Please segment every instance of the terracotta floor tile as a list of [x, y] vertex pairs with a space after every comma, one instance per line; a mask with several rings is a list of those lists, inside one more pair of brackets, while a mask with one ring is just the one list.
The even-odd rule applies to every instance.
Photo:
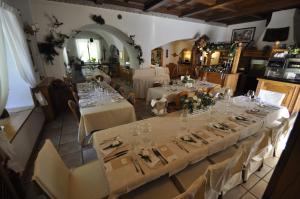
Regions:
[[242, 184], [242, 186], [248, 190], [254, 186], [260, 179], [259, 177], [253, 174], [252, 174], [247, 181], [247, 182]]
[[270, 167], [274, 168], [276, 166], [279, 159], [280, 158], [275, 157], [271, 157], [266, 159], [265, 158], [264, 163]]
[[261, 178], [263, 178], [272, 168], [268, 166], [265, 164], [264, 164], [263, 168], [259, 171], [255, 172], [255, 176], [256, 175]]
[[251, 189], [250, 188], [250, 192], [258, 198], [260, 199], [260, 197], [261, 199], [267, 186], [267, 183], [264, 181], [262, 180], [260, 181]]
[[249, 192], [247, 193], [242, 197], [240, 198], [243, 199], [258, 199], [256, 197]]
[[234, 188], [229, 191], [224, 195], [223, 199], [237, 199], [241, 197], [241, 196], [247, 192], [247, 191], [244, 187], [240, 186], [238, 186]]

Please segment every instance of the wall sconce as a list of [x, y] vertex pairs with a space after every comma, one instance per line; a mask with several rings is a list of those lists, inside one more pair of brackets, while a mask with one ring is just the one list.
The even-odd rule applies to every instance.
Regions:
[[37, 23], [33, 24], [30, 24], [32, 25], [26, 24], [24, 24], [24, 31], [26, 34], [34, 36], [40, 29], [39, 28]]

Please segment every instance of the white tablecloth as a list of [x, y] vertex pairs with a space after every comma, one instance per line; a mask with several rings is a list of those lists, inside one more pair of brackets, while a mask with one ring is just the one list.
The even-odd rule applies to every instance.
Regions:
[[167, 98], [168, 102], [172, 102], [175, 101], [176, 95], [181, 92], [184, 91], [195, 91], [200, 90], [207, 91], [208, 89], [213, 88], [219, 86], [221, 89], [221, 86], [220, 85], [207, 82], [200, 81], [196, 81], [196, 82], [193, 87], [194, 88], [188, 88], [183, 85], [166, 85], [168, 86], [149, 88], [148, 90], [146, 99], [146, 103], [149, 104], [149, 101], [150, 103], [152, 99], [159, 99], [163, 97], [164, 96]]
[[[116, 91], [113, 97], [108, 96], [104, 98], [104, 97], [95, 102], [97, 103], [87, 107], [80, 107], [80, 111], [81, 115], [79, 127], [79, 134], [78, 139], [81, 144], [84, 138], [84, 137], [88, 135], [94, 131], [108, 128], [136, 121], [136, 117], [134, 107], [125, 99], [121, 99], [122, 98]], [[103, 82], [102, 84], [110, 91], [114, 92], [114, 90], [107, 84]], [[80, 86], [77, 86], [79, 91], [80, 96]], [[82, 99], [78, 103], [83, 104], [85, 103], [81, 103]], [[120, 99], [115, 99], [119, 97]]]
[[135, 70], [135, 72], [133, 76], [133, 87], [137, 98], [146, 98], [148, 88], [151, 88], [153, 85], [153, 83], [158, 82], [162, 84], [169, 84], [170, 80], [169, 72], [168, 68], [160, 67], [156, 67], [154, 68], [147, 68]]
[[[276, 109], [271, 109], [261, 108], [265, 115], [264, 117], [246, 113], [246, 108], [235, 106], [231, 104], [230, 109], [230, 113], [225, 114], [226, 103], [218, 102], [211, 112], [207, 112], [197, 115], [191, 115], [185, 123], [180, 116], [180, 112], [173, 113], [163, 117], [156, 117], [120, 126], [97, 132], [93, 134], [93, 143], [99, 159], [103, 159], [103, 140], [112, 139], [112, 137], [119, 136], [125, 146], [134, 143], [140, 143], [144, 139], [143, 134], [139, 137], [135, 136], [134, 131], [135, 126], [142, 123], [150, 124], [152, 129], [147, 138], [153, 141], [155, 147], [162, 147], [171, 151], [171, 157], [176, 157], [174, 161], [169, 160], [169, 163], [165, 165], [160, 164], [155, 168], [150, 168], [141, 158], [140, 161], [141, 166], [145, 172], [145, 176], [137, 172], [131, 162], [132, 152], [119, 158], [105, 164], [107, 176], [110, 186], [112, 196], [117, 196], [130, 191], [165, 174], [173, 175], [183, 169], [190, 164], [194, 163], [203, 159], [208, 156], [220, 151], [234, 144], [239, 140], [245, 138], [254, 134], [264, 126], [268, 125], [271, 120], [277, 119], [283, 116], [288, 118], [289, 114], [286, 108]], [[199, 133], [209, 144], [205, 144], [201, 142], [196, 146], [188, 143], [181, 143], [185, 148], [189, 150], [189, 153], [181, 149], [171, 141], [183, 132], [187, 132], [186, 127], [190, 132]], [[233, 131], [229, 133], [219, 132], [209, 130], [209, 122], [226, 122], [226, 124], [234, 125], [235, 132]], [[240, 125], [230, 120], [232, 114], [242, 114], [252, 121], [247, 125]]]

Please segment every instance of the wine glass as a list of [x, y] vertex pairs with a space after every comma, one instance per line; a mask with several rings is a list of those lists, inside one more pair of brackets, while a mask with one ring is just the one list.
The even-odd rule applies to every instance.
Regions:
[[249, 90], [247, 93], [247, 97], [251, 100], [254, 99], [255, 95], [255, 92], [253, 90]]

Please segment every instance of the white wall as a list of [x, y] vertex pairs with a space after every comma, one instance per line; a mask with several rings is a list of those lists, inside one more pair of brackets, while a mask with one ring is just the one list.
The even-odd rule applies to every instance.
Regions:
[[[45, 34], [47, 34], [49, 21], [45, 16], [45, 14], [54, 15], [65, 24], [61, 28], [62, 32], [68, 34], [74, 29], [78, 29], [85, 25], [94, 23], [90, 18], [90, 14], [101, 14], [107, 24], [117, 28], [128, 35], [136, 35], [136, 43], [141, 45], [144, 55], [145, 62], [144, 66], [150, 65], [151, 59], [151, 49], [165, 44], [172, 41], [176, 40], [193, 38], [196, 33], [200, 31], [200, 34], [206, 34], [210, 37], [212, 41], [224, 41], [226, 37], [226, 27], [222, 27], [205, 24], [184, 21], [154, 16], [133, 13], [122, 11], [71, 4], [42, 0], [32, 0], [33, 21], [38, 23], [41, 29], [38, 35], [38, 40], [42, 41]], [[54, 66], [46, 66], [45, 68], [48, 76], [62, 77], [64, 70], [62, 52], [60, 56], [54, 60]], [[117, 14], [122, 14], [122, 20], [117, 19]]]
[[[177, 64], [179, 60], [179, 56], [181, 52], [183, 49], [192, 50], [192, 46], [193, 47], [195, 41], [193, 40], [181, 40], [179, 41], [175, 41], [162, 46], [161, 47], [163, 50], [163, 66], [165, 66], [170, 63], [174, 63]], [[168, 59], [166, 56], [166, 50], [168, 50]], [[171, 54], [176, 53], [178, 56], [175, 57]]]
[[233, 25], [229, 25], [227, 28], [226, 39], [226, 41], [231, 41], [232, 31], [234, 29], [239, 29], [243, 28], [256, 27], [254, 38], [254, 41], [258, 41], [258, 40], [263, 33], [266, 27], [266, 20], [259, 20], [261, 21], [256, 21], [252, 22], [242, 23]]
[[[279, 43], [283, 44], [286, 44], [287, 46], [296, 44], [294, 43], [298, 41], [300, 41], [300, 26], [299, 28], [300, 22], [300, 14], [298, 9], [287, 9], [289, 10], [285, 10], [277, 11], [272, 13], [271, 21], [270, 22], [266, 28], [277, 28], [290, 27], [289, 34], [287, 41], [283, 41]], [[258, 45], [259, 49], [266, 45], [273, 46], [275, 42], [267, 42], [263, 41], [263, 36], [264, 38], [265, 30], [259, 39]]]

